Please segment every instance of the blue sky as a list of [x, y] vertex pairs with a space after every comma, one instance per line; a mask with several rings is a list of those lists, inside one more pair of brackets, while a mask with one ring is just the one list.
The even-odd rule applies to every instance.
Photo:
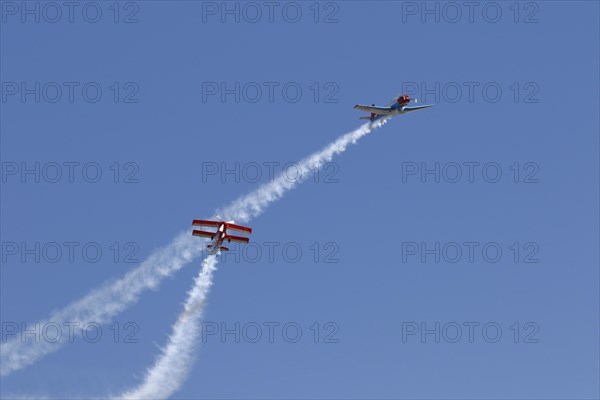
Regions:
[[[2, 253], [0, 306], [3, 341], [9, 325], [39, 321], [107, 281], [122, 276], [198, 218], [202, 218], [268, 180], [268, 164], [279, 174], [286, 163], [293, 163], [360, 125], [354, 104], [382, 104], [404, 91], [435, 108], [396, 118], [349, 149], [316, 178], [312, 177], [252, 222], [254, 246], [264, 252], [254, 261], [254, 253], [231, 254], [219, 263], [204, 320], [206, 326], [238, 330], [243, 337], [211, 335], [197, 348], [197, 363], [176, 398], [599, 398], [599, 305], [598, 212], [599, 6], [597, 2], [479, 2], [472, 14], [460, 3], [382, 2], [279, 2], [269, 21], [269, 9], [262, 3], [160, 1], [80, 3], [70, 23], [66, 7], [60, 17], [41, 3], [27, 2], [29, 8], [39, 7], [39, 22], [18, 3], [2, 1], [1, 60]], [[135, 386], [163, 346], [201, 263], [197, 259], [116, 318], [96, 344], [79, 339], [29, 367], [2, 379], [0, 395], [103, 396]], [[296, 344], [282, 332], [286, 324], [303, 329]], [[258, 324], [264, 335], [254, 344], [249, 335]], [[261, 166], [262, 180], [252, 183], [255, 166]], [[39, 183], [34, 173], [21, 176], [22, 168], [39, 169]], [[75, 242], [72, 263], [65, 242]], [[272, 344], [267, 337], [270, 323], [275, 327]], [[298, 247], [303, 252], [296, 263], [291, 258]], [[275, 248], [272, 260], [266, 254], [271, 242]], [[463, 175], [454, 179], [457, 164]], [[216, 164], [217, 175], [206, 174]], [[98, 247], [103, 254], [93, 263]], [[62, 177], [54, 179], [57, 164]]]

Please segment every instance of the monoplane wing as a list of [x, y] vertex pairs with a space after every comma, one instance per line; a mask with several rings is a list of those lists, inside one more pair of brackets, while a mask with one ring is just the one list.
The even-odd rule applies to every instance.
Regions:
[[367, 106], [369, 105], [355, 105], [354, 108], [374, 114], [385, 115], [392, 113], [394, 110], [393, 108], [389, 107]]
[[403, 113], [414, 111], [415, 111], [432, 107], [432, 105], [421, 105], [423, 106], [405, 107], [402, 110]]

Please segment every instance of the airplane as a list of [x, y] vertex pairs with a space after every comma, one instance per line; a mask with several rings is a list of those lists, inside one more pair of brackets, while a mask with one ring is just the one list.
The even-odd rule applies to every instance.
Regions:
[[219, 251], [229, 251], [227, 247], [223, 246], [223, 242], [226, 240], [230, 242], [248, 243], [249, 239], [245, 237], [230, 235], [227, 232], [228, 229], [243, 232], [250, 234], [253, 230], [251, 228], [234, 224], [234, 221], [219, 221], [197, 220], [193, 220], [192, 225], [194, 226], [217, 227], [217, 232], [211, 232], [200, 230], [193, 230], [192, 233], [194, 236], [207, 237], [213, 241], [207, 247], [210, 255], [215, 254]]
[[426, 105], [410, 107], [407, 106], [411, 99], [409, 95], [402, 95], [394, 99], [385, 107], [375, 106], [373, 103], [371, 106], [365, 105], [355, 105], [353, 108], [372, 113], [370, 114], [372, 115], [360, 117], [360, 119], [366, 119], [372, 122], [387, 116], [393, 116], [407, 113], [413, 111], [429, 108], [434, 105]]

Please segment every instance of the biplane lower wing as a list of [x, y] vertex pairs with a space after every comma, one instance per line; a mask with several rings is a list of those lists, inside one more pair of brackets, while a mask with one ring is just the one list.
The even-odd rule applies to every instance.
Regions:
[[249, 238], [237, 236], [229, 235], [227, 235], [226, 238], [229, 242], [248, 243], [249, 243]]
[[212, 239], [215, 237], [215, 233], [198, 230], [193, 230], [192, 234], [195, 236], [204, 237], [211, 239]]

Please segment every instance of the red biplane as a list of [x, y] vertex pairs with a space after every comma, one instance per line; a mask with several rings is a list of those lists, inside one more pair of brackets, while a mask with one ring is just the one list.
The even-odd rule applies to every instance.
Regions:
[[223, 241], [244, 243], [248, 243], [249, 239], [246, 237], [230, 235], [226, 232], [229, 230], [233, 230], [250, 234], [253, 230], [251, 228], [234, 224], [233, 221], [219, 221], [197, 220], [193, 220], [192, 225], [195, 226], [216, 227], [217, 228], [216, 232], [212, 232], [200, 230], [193, 230], [192, 234], [195, 236], [205, 237], [211, 239], [212, 241], [207, 247], [209, 254], [215, 254], [219, 251], [228, 251], [229, 249], [223, 245]]

